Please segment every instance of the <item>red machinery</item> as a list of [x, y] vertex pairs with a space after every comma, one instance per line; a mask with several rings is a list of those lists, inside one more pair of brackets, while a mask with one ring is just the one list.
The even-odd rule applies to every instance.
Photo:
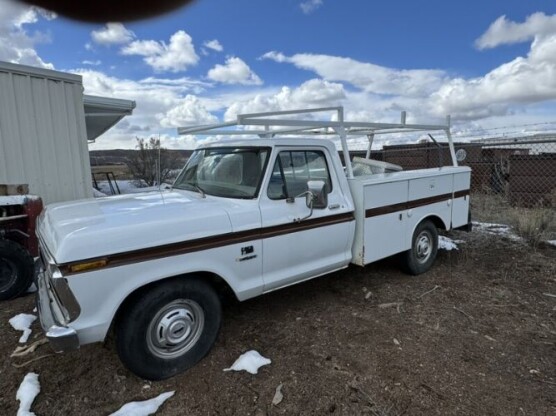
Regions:
[[25, 185], [0, 185], [0, 300], [10, 299], [18, 296], [25, 292], [33, 284], [34, 272], [34, 257], [38, 257], [38, 242], [35, 232], [36, 220], [43, 208], [42, 200], [38, 197], [26, 194], [28, 190]]

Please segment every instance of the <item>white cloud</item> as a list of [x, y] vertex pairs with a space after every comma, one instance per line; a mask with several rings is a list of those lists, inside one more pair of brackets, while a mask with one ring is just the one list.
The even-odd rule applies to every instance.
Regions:
[[196, 94], [201, 94], [208, 88], [214, 87], [212, 83], [211, 83], [186, 77], [168, 79], [164, 78], [148, 77], [138, 81], [142, 84], [151, 84], [163, 86], [173, 86], [179, 88], [184, 91], [190, 91]]
[[312, 79], [305, 82], [292, 91], [292, 97], [295, 102], [308, 104], [311, 105], [318, 105], [333, 104], [345, 98], [346, 97], [343, 85], [338, 83], [334, 83], [318, 79]]
[[[474, 78], [451, 77], [443, 71], [431, 69], [423, 70], [406, 69], [402, 70], [384, 67], [347, 58], [323, 55], [299, 54], [288, 56], [278, 52], [270, 52], [261, 57], [280, 63], [289, 63], [299, 68], [312, 71], [329, 81], [338, 81], [351, 84], [358, 90], [349, 93], [346, 102], [357, 113], [366, 114], [365, 105], [373, 109], [374, 118], [388, 115], [404, 110], [429, 118], [441, 118], [450, 113], [457, 120], [475, 120], [510, 114], [517, 108], [522, 108], [526, 105], [556, 100], [556, 34], [536, 36], [527, 56], [516, 58], [503, 64], [482, 76]], [[535, 21], [529, 17], [528, 21]]]
[[223, 47], [218, 40], [214, 39], [215, 40], [205, 41], [203, 45], [207, 48], [211, 49], [218, 52], [222, 52], [223, 51]]
[[413, 96], [423, 96], [433, 92], [442, 85], [446, 78], [445, 71], [429, 69], [418, 69], [400, 70], [354, 60], [350, 58], [325, 55], [309, 54], [296, 54], [290, 57], [286, 56], [281, 53], [272, 51], [265, 54], [260, 58], [273, 60], [280, 63], [290, 63], [301, 69], [312, 71], [327, 80], [347, 82], [369, 93], [390, 95], [391, 94]]
[[93, 60], [95, 61], [89, 60], [83, 60], [82, 63], [84, 65], [97, 66], [101, 64], [103, 62], [100, 60]]
[[185, 71], [189, 67], [197, 64], [200, 57], [196, 54], [192, 39], [185, 31], [179, 30], [171, 36], [169, 44], [153, 40], [136, 40], [125, 46], [121, 49], [121, 53], [125, 55], [138, 55], [144, 57], [144, 61], [156, 71], [162, 72], [166, 71], [175, 72]]
[[134, 124], [148, 125], [155, 126], [159, 125], [156, 114], [163, 113], [180, 104], [183, 97], [195, 90], [202, 93], [202, 84], [189, 83], [185, 82], [174, 83], [175, 80], [166, 80], [152, 77], [140, 80], [123, 79], [107, 75], [102, 72], [91, 69], [78, 69], [71, 72], [82, 74], [85, 93], [89, 94], [134, 100], [137, 104], [133, 117], [138, 116]]
[[249, 67], [244, 61], [236, 57], [229, 57], [226, 61], [225, 65], [218, 64], [208, 72], [207, 77], [214, 81], [229, 84], [256, 85], [261, 85], [262, 81]]
[[126, 45], [122, 50], [123, 55], [128, 55], [153, 56], [164, 52], [164, 46], [163, 44], [153, 40], [138, 40]]
[[[14, 25], [19, 28], [25, 24], [32, 24], [38, 22], [40, 16], [41, 17], [47, 20], [52, 20], [57, 17], [56, 13], [45, 10], [38, 7], [30, 7], [14, 20]], [[10, 7], [8, 3], [8, 11]]]
[[318, 79], [313, 79], [303, 83], [298, 88], [283, 87], [277, 92], [273, 94], [258, 94], [246, 100], [237, 101], [229, 105], [225, 113], [225, 120], [230, 120], [235, 118], [238, 114], [251, 113], [270, 111], [280, 111], [312, 107], [318, 107], [339, 105], [346, 97], [343, 85]]
[[313, 12], [322, 6], [323, 4], [322, 0], [305, 0], [300, 3], [300, 7], [304, 14], [309, 14]]
[[121, 23], [114, 22], [116, 23], [107, 23], [106, 26], [101, 29], [95, 30], [91, 32], [91, 37], [94, 42], [98, 44], [105, 45], [116, 45], [128, 43], [132, 41], [136, 37], [133, 31], [129, 30]]
[[200, 145], [214, 141], [214, 137], [209, 138], [197, 137], [191, 135], [177, 136], [165, 133], [153, 133], [137, 131], [135, 135], [126, 133], [123, 134], [116, 132], [109, 133], [109, 138], [105, 137], [100, 138], [94, 143], [89, 145], [90, 150], [126, 149], [136, 149], [136, 137], [146, 138], [153, 137], [160, 138], [161, 144], [163, 148], [172, 149], [177, 149], [181, 150], [186, 149], [195, 149]]
[[546, 37], [539, 37], [534, 40], [527, 57], [519, 57], [498, 67], [481, 77], [470, 79], [455, 78], [446, 83], [431, 96], [431, 106], [435, 112], [453, 113], [460, 117], [473, 119], [496, 115], [505, 114], [512, 105], [540, 102], [556, 99], [556, 34]]
[[478, 49], [483, 49], [494, 48], [501, 45], [519, 43], [532, 40], [536, 37], [556, 34], [556, 15], [547, 16], [542, 12], [538, 12], [528, 16], [524, 23], [519, 23], [508, 20], [504, 14], [492, 23], [485, 33], [476, 40], [475, 44]]
[[40, 32], [34, 32], [32, 36], [27, 33], [26, 27], [37, 22], [42, 18], [49, 20], [55, 19], [56, 15], [38, 8], [25, 6], [8, 0], [4, 0], [0, 7], [0, 60], [52, 69], [55, 67], [51, 64], [44, 61], [38, 54], [35, 48], [37, 44], [50, 41], [49, 37], [45, 34]]
[[125, 148], [135, 148], [135, 136], [146, 137], [155, 134], [166, 135], [168, 142], [165, 146], [176, 148], [191, 148], [196, 146], [192, 138], [185, 139], [179, 138], [171, 139], [172, 134], [176, 134], [175, 127], [184, 124], [209, 122], [217, 120], [206, 108], [205, 104], [208, 100], [197, 97], [192, 94], [204, 92], [211, 84], [186, 78], [172, 79], [157, 78], [151, 77], [139, 80], [117, 78], [92, 69], [77, 69], [70, 72], [79, 74], [83, 77], [84, 91], [87, 94], [133, 100], [137, 103], [132, 115], [127, 117], [115, 127], [100, 137], [90, 149]]
[[177, 106], [174, 107], [163, 115], [159, 116], [161, 125], [168, 128], [199, 124], [206, 124], [215, 123], [219, 120], [215, 116], [209, 113], [199, 98], [193, 95], [186, 95]]
[[[137, 108], [128, 125], [110, 134], [119, 137], [127, 134], [131, 148], [135, 134], [150, 134], [158, 131], [171, 135], [175, 127], [191, 124], [211, 123], [216, 121], [214, 111], [223, 112], [226, 120], [234, 119], [237, 114], [303, 108], [345, 105], [347, 119], [355, 120], [392, 122], [399, 121], [399, 111], [408, 110], [408, 122], [442, 123], [446, 114], [452, 114], [455, 123], [475, 130], [481, 126], [516, 124], [531, 117], [546, 120], [553, 112], [539, 113], [542, 109], [553, 108], [556, 102], [556, 34], [534, 36], [529, 53], [505, 63], [481, 76], [473, 78], [455, 77], [436, 69], [396, 69], [358, 61], [351, 58], [299, 53], [291, 56], [276, 52], [265, 53], [264, 58], [280, 63], [287, 63], [319, 75], [297, 86], [238, 87], [218, 92], [213, 83], [182, 77], [173, 79], [149, 77], [139, 81], [121, 80], [97, 74], [85, 82], [87, 93], [93, 87], [99, 94], [137, 100]], [[240, 84], [250, 79], [252, 72], [246, 64], [238, 58], [233, 57], [211, 70], [209, 79], [216, 82], [234, 82]], [[136, 53], [146, 57], [162, 51], [161, 43], [144, 41], [133, 46]], [[387, 138], [394, 144], [398, 137]]]

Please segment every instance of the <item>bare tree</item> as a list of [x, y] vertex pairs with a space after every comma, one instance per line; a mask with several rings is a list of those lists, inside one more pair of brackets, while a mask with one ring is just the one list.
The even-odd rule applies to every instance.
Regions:
[[152, 137], [147, 140], [144, 138], [136, 138], [137, 142], [136, 148], [137, 150], [132, 156], [128, 158], [127, 164], [132, 174], [135, 179], [144, 180], [148, 186], [153, 186], [158, 184], [159, 174], [160, 172], [160, 184], [170, 177], [172, 171], [181, 167], [181, 160], [180, 155], [176, 152], [169, 151], [168, 149], [161, 147], [160, 139]]

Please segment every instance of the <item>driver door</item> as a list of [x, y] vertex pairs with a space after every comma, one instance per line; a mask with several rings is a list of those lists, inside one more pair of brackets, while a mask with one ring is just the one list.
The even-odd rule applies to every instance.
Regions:
[[[260, 204], [262, 224], [264, 292], [268, 291], [338, 269], [348, 264], [351, 258], [351, 243], [349, 237], [354, 226], [353, 216], [341, 190], [334, 172], [328, 168], [332, 165], [326, 149], [277, 148], [271, 163], [271, 174], [261, 192]], [[328, 199], [328, 205], [322, 209], [314, 209], [311, 217], [298, 221], [310, 214], [305, 196], [299, 196], [307, 190], [308, 180], [321, 180], [325, 182], [325, 189]]]

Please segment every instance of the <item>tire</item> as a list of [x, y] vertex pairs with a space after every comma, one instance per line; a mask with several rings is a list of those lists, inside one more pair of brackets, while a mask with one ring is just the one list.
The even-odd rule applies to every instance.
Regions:
[[0, 300], [7, 300], [12, 299], [26, 292], [33, 282], [35, 269], [33, 257], [30, 254], [24, 247], [13, 241], [4, 239], [0, 239]]
[[207, 282], [195, 277], [183, 277], [171, 279], [137, 292], [127, 301], [116, 322], [116, 348], [121, 361], [131, 372], [146, 380], [163, 380], [189, 369], [205, 357], [212, 347], [220, 330], [221, 318], [221, 304], [217, 293]]
[[430, 220], [423, 220], [416, 228], [413, 235], [411, 249], [402, 254], [402, 266], [404, 271], [411, 275], [418, 275], [427, 272], [433, 265], [437, 255], [438, 247], [438, 232], [436, 227]]

